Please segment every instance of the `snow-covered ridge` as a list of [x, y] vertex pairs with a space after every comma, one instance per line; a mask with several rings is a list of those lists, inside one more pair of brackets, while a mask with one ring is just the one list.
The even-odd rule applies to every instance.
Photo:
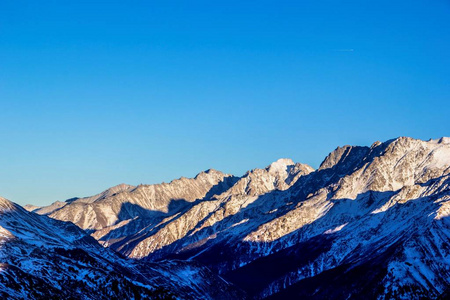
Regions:
[[[450, 255], [444, 243], [449, 240], [450, 160], [450, 138], [425, 141], [402, 137], [385, 142], [375, 142], [370, 147], [350, 146], [338, 147], [326, 157], [318, 170], [288, 159], [281, 159], [262, 169], [251, 170], [241, 177], [226, 175], [214, 170], [201, 173], [193, 179], [183, 178], [162, 185], [142, 186], [88, 204], [72, 202], [51, 214], [53, 218], [73, 221], [82, 228], [92, 229], [92, 236], [105, 245], [133, 258], [156, 260], [173, 257], [201, 262], [258, 297], [273, 295], [284, 291], [305, 297], [310, 297], [302, 285], [305, 279], [317, 276], [330, 279], [330, 272], [351, 277], [339, 288], [345, 291], [345, 285], [359, 280], [345, 265], [357, 265], [363, 270], [373, 270], [378, 279], [362, 283], [380, 294], [369, 294], [371, 298], [393, 296], [403, 298], [416, 298], [426, 291], [434, 297], [443, 293], [449, 284]], [[245, 278], [251, 278], [259, 268], [273, 268], [273, 264], [282, 266], [288, 256], [290, 262], [271, 278], [265, 278], [259, 287], [246, 285]], [[327, 295], [326, 287], [318, 285], [318, 295]], [[106, 222], [99, 220], [99, 216], [106, 216]], [[426, 264], [429, 271], [417, 266]]]

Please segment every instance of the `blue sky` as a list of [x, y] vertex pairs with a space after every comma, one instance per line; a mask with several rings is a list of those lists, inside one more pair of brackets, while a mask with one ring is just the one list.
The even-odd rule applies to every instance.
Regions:
[[193, 176], [201, 170], [212, 168], [239, 175], [252, 168], [263, 167], [282, 156], [317, 167], [326, 155], [339, 145], [352, 144], [365, 145], [399, 136], [410, 136], [423, 139], [449, 136], [450, 86], [450, 2], [446, 0], [420, 1], [326, 1], [0, 1], [0, 195], [22, 204], [30, 203], [42, 205], [76, 196], [88, 196], [123, 182], [131, 184], [167, 182], [181, 176]]

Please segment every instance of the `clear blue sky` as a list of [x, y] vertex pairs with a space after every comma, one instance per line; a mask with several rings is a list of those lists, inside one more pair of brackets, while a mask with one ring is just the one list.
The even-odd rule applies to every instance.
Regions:
[[340, 144], [370, 145], [373, 141], [405, 136], [427, 139], [450, 135], [450, 4], [448, 0], [410, 1], [146, 1], [0, 1], [0, 195], [22, 204], [31, 203], [41, 205], [76, 196], [92, 195], [118, 183], [157, 183], [183, 176], [190, 177], [202, 170], [212, 168], [239, 175], [252, 168], [263, 167], [282, 156], [317, 167], [326, 155]]

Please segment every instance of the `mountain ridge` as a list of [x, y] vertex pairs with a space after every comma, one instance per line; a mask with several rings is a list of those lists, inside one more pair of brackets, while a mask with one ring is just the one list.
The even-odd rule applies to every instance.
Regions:
[[[314, 278], [328, 278], [345, 285], [335, 296], [345, 298], [354, 293], [365, 293], [371, 297], [390, 296], [412, 298], [422, 297], [429, 290], [430, 296], [435, 297], [444, 292], [449, 284], [450, 255], [445, 242], [449, 239], [450, 193], [450, 137], [426, 141], [405, 137], [401, 137], [383, 142], [376, 142], [369, 146], [339, 146], [327, 156], [316, 170], [307, 165], [296, 163], [288, 159], [281, 159], [262, 169], [254, 169], [239, 177], [216, 176], [214, 183], [220, 187], [213, 194], [205, 190], [215, 185], [207, 184], [201, 193], [192, 193], [188, 199], [166, 199], [164, 209], [153, 210], [146, 200], [123, 202], [124, 207], [118, 213], [119, 222], [98, 227], [82, 224], [99, 242], [131, 258], [148, 261], [161, 261], [165, 259], [179, 259], [200, 262], [245, 290], [253, 297], [259, 298], [292, 295], [311, 298], [313, 291], [306, 288], [305, 282], [312, 282], [324, 296], [331, 291]], [[293, 263], [287, 268], [281, 268], [277, 276], [260, 277], [259, 266], [282, 265], [287, 263], [285, 257], [292, 257]], [[353, 265], [358, 266], [358, 270], [373, 279], [367, 281], [363, 290], [352, 290], [358, 279], [352, 270]], [[339, 275], [348, 272], [348, 282], [340, 282]], [[312, 254], [307, 261], [300, 259], [302, 251]], [[242, 278], [260, 278], [259, 284], [248, 282]], [[367, 271], [371, 266], [378, 266], [372, 278]], [[113, 204], [113, 196], [103, 200]], [[193, 182], [182, 177], [178, 182]], [[162, 189], [172, 186], [166, 184], [157, 186]], [[64, 219], [64, 214], [49, 215]], [[427, 256], [433, 258], [427, 263]], [[67, 210], [71, 203], [63, 207]]]
[[[97, 241], [72, 223], [56, 220], [27, 211], [18, 205], [0, 197], [0, 297], [10, 299], [56, 299], [60, 298], [83, 299], [108, 299], [112, 298], [153, 299], [195, 298], [204, 297], [212, 299], [217, 297], [222, 298], [226, 295], [234, 295], [234, 297], [246, 297], [242, 292], [198, 263], [172, 260], [156, 264], [132, 261], [107, 248], [100, 246]], [[188, 272], [193, 275], [187, 277]]]

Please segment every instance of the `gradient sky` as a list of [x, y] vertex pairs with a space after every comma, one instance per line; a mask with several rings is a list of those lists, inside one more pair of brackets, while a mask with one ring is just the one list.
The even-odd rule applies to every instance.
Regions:
[[348, 144], [367, 145], [399, 136], [427, 139], [450, 135], [450, 0], [412, 1], [149, 1], [5, 1], [0, 2], [0, 195], [20, 204], [32, 203], [42, 205], [76, 196], [89, 196], [121, 182], [132, 184], [166, 182], [181, 176], [191, 177], [202, 170], [212, 168], [239, 175], [252, 168], [264, 167], [282, 156], [317, 167], [327, 154], [338, 146]]

